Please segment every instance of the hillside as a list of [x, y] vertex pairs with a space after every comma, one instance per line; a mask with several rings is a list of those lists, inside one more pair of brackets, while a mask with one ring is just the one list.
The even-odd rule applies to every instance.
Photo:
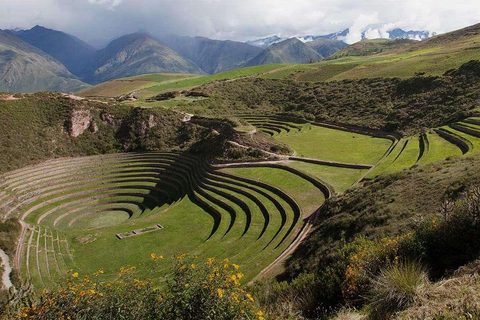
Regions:
[[[329, 59], [324, 60], [316, 64], [305, 66], [292, 66], [289, 70], [285, 70], [281, 73], [269, 75], [268, 77], [278, 79], [293, 77], [296, 81], [325, 81], [351, 79], [383, 77], [396, 77], [405, 78], [420, 74], [439, 76], [451, 69], [457, 68], [467, 61], [480, 59], [480, 51], [477, 44], [480, 40], [480, 25], [477, 24], [463, 29], [435, 36], [426, 40], [413, 42], [409, 44], [403, 45], [405, 40], [397, 40], [393, 42], [386, 40], [363, 41], [346, 48], [339, 52]], [[394, 45], [394, 49], [390, 51], [390, 45], [385, 49], [385, 43]], [[349, 52], [346, 56], [338, 57], [345, 52]], [[395, 49], [395, 44], [402, 44]]]
[[157, 40], [145, 34], [136, 33], [121, 37], [113, 41], [105, 48], [95, 53], [92, 67], [90, 67], [90, 75], [86, 78], [87, 82], [98, 83], [113, 79], [151, 73], [193, 73], [202, 74], [203, 72], [193, 63], [183, 58], [177, 53]]
[[[124, 295], [143, 301], [162, 300], [145, 318], [158, 317], [179, 301], [171, 294], [181, 291], [186, 304], [206, 294], [200, 305], [222, 302], [245, 298], [272, 318], [319, 318], [333, 314], [341, 304], [368, 308], [371, 276], [378, 277], [391, 261], [422, 257], [433, 283], [479, 256], [480, 245], [464, 246], [480, 236], [480, 223], [472, 229], [472, 220], [463, 220], [461, 203], [477, 183], [480, 131], [478, 114], [480, 61], [471, 61], [441, 76], [416, 76], [408, 79], [388, 78], [362, 79], [313, 83], [261, 78], [290, 67], [283, 65], [256, 66], [205, 77], [177, 74], [152, 74], [111, 81], [86, 91], [105, 96], [139, 86], [142, 99], [122, 102], [104, 102], [51, 93], [0, 97], [1, 122], [0, 146], [4, 151], [0, 189], [0, 215], [24, 226], [20, 233], [0, 237], [0, 245], [6, 248], [21, 279], [29, 278], [40, 299], [33, 298], [34, 307], [26, 308], [20, 302], [6, 308], [11, 313], [46, 314], [72, 316], [77, 306], [97, 301], [88, 312], [99, 317], [118, 312], [146, 314], [143, 304], [125, 304]], [[431, 221], [445, 198], [456, 205], [446, 216]], [[225, 282], [212, 270], [219, 262], [222, 270], [232, 270]], [[66, 281], [73, 290], [55, 289]], [[433, 224], [416, 224], [418, 216]], [[173, 256], [173, 267], [164, 257]], [[187, 308], [178, 306], [173, 309], [182, 312]], [[18, 241], [2, 241], [17, 236]]]
[[65, 33], [39, 26], [35, 26], [33, 29], [17, 32], [17, 36], [24, 41], [40, 49], [62, 63], [71, 73], [79, 77], [84, 76], [86, 66], [96, 50], [90, 45], [75, 37]]
[[365, 56], [378, 54], [385, 53], [396, 50], [400, 50], [404, 48], [408, 47], [416, 42], [415, 40], [403, 39], [396, 39], [392, 40], [386, 39], [375, 39], [371, 40], [363, 40], [354, 44], [345, 47], [328, 58], [331, 59], [335, 59], [348, 56]]
[[[213, 109], [217, 112], [229, 112], [228, 106], [235, 102], [237, 112], [242, 109], [251, 113], [262, 112], [264, 108], [308, 115], [318, 121], [327, 121], [389, 132], [398, 132], [405, 135], [421, 132], [427, 128], [435, 127], [454, 122], [464, 117], [477, 108], [480, 100], [480, 89], [477, 82], [480, 76], [480, 61], [468, 62], [456, 72], [437, 77], [415, 77], [403, 80], [396, 78], [387, 78], [363, 79], [313, 83], [299, 83], [294, 81], [263, 79], [242, 79], [232, 82], [217, 82], [205, 85], [197, 89], [211, 98], [197, 103], [205, 110]], [[204, 108], [205, 104], [216, 108]]]
[[77, 91], [88, 86], [79, 80], [73, 75], [60, 63], [42, 51], [21, 40], [10, 33], [0, 30], [0, 91], [21, 92], [32, 92], [44, 90], [73, 91]]
[[273, 44], [247, 63], [245, 66], [251, 66], [267, 64], [296, 63], [296, 64], [305, 63], [316, 62], [324, 58], [319, 53], [296, 38], [292, 38], [281, 42]]
[[306, 43], [307, 45], [315, 50], [322, 56], [326, 58], [330, 56], [348, 46], [345, 42], [337, 40], [320, 38]]
[[206, 74], [213, 74], [233, 69], [239, 68], [244, 64], [259, 54], [263, 50], [248, 44], [239, 42], [214, 40], [203, 37], [181, 37], [172, 35], [162, 39], [167, 45], [185, 58], [193, 62], [203, 70]]

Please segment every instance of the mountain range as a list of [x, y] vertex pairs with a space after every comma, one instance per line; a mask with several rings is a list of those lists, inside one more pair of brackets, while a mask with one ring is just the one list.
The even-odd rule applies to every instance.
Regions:
[[[251, 41], [245, 43], [226, 40], [215, 40], [203, 37], [191, 37], [171, 35], [164, 36], [159, 39], [145, 32], [140, 32], [122, 36], [112, 41], [103, 49], [97, 50], [85, 42], [69, 34], [35, 25], [30, 31], [17, 29], [1, 31], [0, 38], [0, 90], [30, 92], [43, 90], [76, 91], [89, 85], [114, 79], [149, 73], [178, 73], [213, 74], [242, 67], [278, 63], [306, 63], [319, 61], [345, 48], [347, 44], [340, 39], [349, 33], [348, 29], [338, 33], [322, 36], [307, 36], [299, 38], [284, 38], [277, 36]], [[390, 34], [396, 37], [417, 37], [416, 31], [395, 31]]]
[[[388, 33], [388, 39], [403, 39], [420, 40], [424, 40], [436, 34], [425, 31], [416, 31], [412, 30], [406, 31], [399, 28], [395, 28], [386, 32]], [[350, 28], [344, 29], [346, 30], [325, 35], [310, 35], [295, 37], [303, 42], [307, 43], [319, 39], [328, 39], [344, 41], [350, 32]], [[284, 41], [289, 38], [276, 35], [272, 36], [249, 41], [245, 43], [262, 48], [266, 48], [276, 43]], [[361, 32], [361, 36], [362, 40], [367, 39], [367, 30]]]

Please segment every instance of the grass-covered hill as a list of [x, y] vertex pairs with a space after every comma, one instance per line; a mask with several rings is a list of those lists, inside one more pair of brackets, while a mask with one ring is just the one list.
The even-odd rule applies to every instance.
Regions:
[[79, 80], [66, 69], [65, 66], [42, 51], [31, 45], [21, 40], [12, 34], [8, 32], [0, 30], [0, 91], [21, 92], [33, 92], [46, 89], [62, 91], [66, 92], [71, 91], [77, 91], [87, 87], [88, 85]]
[[[429, 284], [416, 293], [416, 303], [405, 301], [413, 304], [412, 309], [400, 314], [398, 319], [404, 319], [405, 315], [412, 319], [436, 319], [444, 317], [450, 319], [479, 314], [476, 295], [468, 297], [461, 294], [461, 290], [475, 292], [479, 282], [473, 279], [478, 276], [478, 263], [466, 268], [459, 273], [454, 273], [457, 268], [476, 260], [480, 254], [480, 246], [469, 242], [480, 234], [474, 218], [459, 217], [466, 212], [457, 209], [466, 210], [461, 204], [477, 186], [480, 177], [478, 173], [479, 155], [462, 159], [456, 158], [424, 166], [420, 166], [394, 174], [380, 177], [348, 191], [327, 201], [310, 235], [286, 263], [286, 271], [280, 278], [294, 281], [288, 286], [269, 287], [272, 297], [265, 296], [266, 300], [281, 296], [281, 304], [271, 299], [272, 308], [279, 308], [297, 293], [302, 297], [291, 304], [302, 310], [303, 314], [323, 317], [329, 308], [342, 303], [352, 306], [360, 307], [371, 300], [372, 275], [379, 271], [375, 268], [395, 263], [388, 259], [423, 261], [427, 268], [431, 280], [438, 283]], [[366, 307], [362, 313], [364, 317], [370, 312], [375, 316], [375, 311]], [[396, 293], [392, 283], [391, 294], [394, 299]], [[392, 314], [384, 314], [380, 318], [389, 319]], [[405, 279], [398, 285], [406, 285], [409, 280]], [[441, 281], [445, 277], [454, 277], [448, 281]], [[358, 313], [349, 316], [361, 317]], [[438, 307], [443, 302], [443, 308]]]
[[130, 150], [163, 149], [178, 147], [191, 140], [187, 130], [183, 131], [182, 115], [171, 111], [159, 109], [146, 111], [127, 106], [122, 106], [92, 101], [80, 101], [54, 93], [44, 92], [35, 94], [23, 95], [15, 100], [0, 100], [1, 127], [0, 144], [2, 152], [1, 163], [1, 171], [3, 172], [51, 158], [121, 152]]
[[415, 40], [403, 39], [373, 39], [371, 40], [363, 40], [359, 42], [353, 44], [329, 56], [329, 59], [337, 59], [342, 57], [351, 56], [366, 56], [378, 54], [385, 53], [396, 50], [406, 47], [416, 42]]
[[[340, 52], [348, 53], [348, 55], [334, 59], [324, 60], [316, 64], [304, 66], [293, 66], [288, 70], [284, 70], [280, 73], [269, 75], [270, 78], [293, 78], [299, 81], [323, 81], [380, 77], [397, 77], [404, 78], [414, 76], [415, 74], [440, 75], [449, 70], [455, 68], [470, 60], [480, 58], [480, 52], [478, 48], [480, 25], [478, 24], [469, 27], [448, 33], [438, 35], [426, 40], [413, 42], [404, 45], [402, 40], [393, 41], [383, 40], [363, 41], [346, 48]], [[396, 49], [386, 51], [390, 44], [394, 47], [401, 43]], [[369, 53], [377, 53], [375, 54], [363, 55], [365, 50]], [[358, 57], [354, 52], [360, 53]]]
[[[353, 125], [361, 127], [405, 134], [409, 134], [457, 121], [475, 110], [479, 106], [480, 93], [477, 81], [480, 77], [480, 64], [477, 60], [467, 63], [457, 70], [438, 77], [418, 76], [403, 80], [394, 78], [390, 79], [379, 78], [369, 79], [334, 81], [326, 83], [303, 83], [265, 79], [250, 79], [210, 83], [197, 89], [211, 98], [198, 102], [197, 111], [201, 112], [203, 106], [211, 104], [216, 106], [215, 110], [227, 113], [241, 111], [251, 113], [262, 112], [266, 109], [277, 111], [308, 114], [318, 121], [328, 121]], [[229, 109], [232, 102], [235, 106], [235, 110]]]

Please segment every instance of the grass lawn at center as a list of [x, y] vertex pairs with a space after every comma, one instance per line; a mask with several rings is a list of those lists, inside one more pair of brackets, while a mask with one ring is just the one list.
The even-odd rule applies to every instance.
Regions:
[[276, 136], [274, 138], [288, 145], [297, 151], [297, 156], [317, 159], [352, 163], [375, 164], [384, 154], [391, 145], [391, 141], [387, 139], [372, 137], [365, 135], [310, 125], [306, 125], [309, 126], [300, 132], [292, 132]]
[[[75, 264], [82, 273], [90, 274], [103, 267], [107, 275], [115, 276], [121, 266], [137, 266], [151, 260], [150, 253], [162, 254], [167, 257], [184, 253], [189, 253], [205, 241], [210, 234], [213, 224], [212, 218], [200, 208], [191, 202], [187, 197], [166, 210], [143, 221], [132, 224], [123, 224], [118, 226], [80, 232], [71, 232], [67, 234], [73, 254]], [[116, 233], [128, 231], [138, 228], [151, 226], [160, 223], [164, 228], [160, 230], [119, 240], [115, 237]], [[89, 243], [76, 243], [73, 239], [78, 235], [85, 235], [91, 233], [96, 240]], [[170, 265], [169, 258], [159, 262], [159, 277], [166, 274]]]

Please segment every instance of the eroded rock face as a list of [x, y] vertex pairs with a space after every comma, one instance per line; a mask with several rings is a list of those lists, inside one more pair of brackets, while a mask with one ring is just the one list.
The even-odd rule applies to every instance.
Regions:
[[91, 128], [94, 131], [98, 130], [97, 126], [93, 121], [92, 113], [88, 110], [72, 110], [70, 113], [70, 123], [68, 132], [71, 137], [77, 137], [84, 133], [87, 129]]

